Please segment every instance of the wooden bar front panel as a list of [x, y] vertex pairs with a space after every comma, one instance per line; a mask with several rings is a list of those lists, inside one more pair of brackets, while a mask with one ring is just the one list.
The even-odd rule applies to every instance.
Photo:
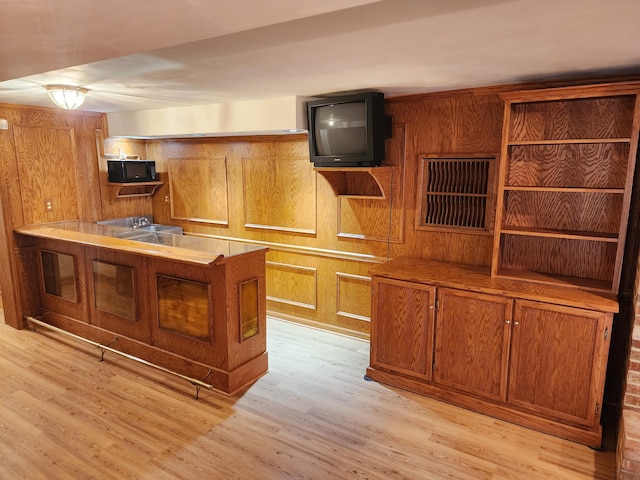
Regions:
[[88, 296], [91, 324], [113, 332], [117, 332], [126, 336], [146, 343], [150, 343], [150, 319], [149, 315], [150, 303], [150, 294], [144, 273], [145, 267], [145, 261], [143, 257], [116, 251], [89, 247], [85, 247], [85, 258], [89, 292]]

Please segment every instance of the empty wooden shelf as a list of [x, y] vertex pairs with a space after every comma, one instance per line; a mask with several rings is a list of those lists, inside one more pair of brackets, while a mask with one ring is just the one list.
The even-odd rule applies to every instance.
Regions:
[[623, 83], [506, 93], [502, 96], [506, 100], [502, 147], [502, 162], [500, 170], [492, 267], [492, 275], [514, 277], [541, 283], [559, 284], [618, 293], [638, 140], [640, 83]]

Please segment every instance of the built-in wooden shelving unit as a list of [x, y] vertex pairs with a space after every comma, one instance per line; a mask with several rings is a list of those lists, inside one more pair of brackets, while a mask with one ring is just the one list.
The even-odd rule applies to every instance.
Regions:
[[638, 139], [640, 83], [613, 84], [508, 93], [502, 96], [506, 101], [502, 149], [502, 163], [499, 178], [496, 230], [492, 268], [492, 275], [519, 278], [534, 282], [567, 285], [613, 293], [618, 291]]

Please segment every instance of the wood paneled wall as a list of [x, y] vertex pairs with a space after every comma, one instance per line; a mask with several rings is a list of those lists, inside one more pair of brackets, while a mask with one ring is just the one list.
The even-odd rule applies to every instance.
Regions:
[[490, 265], [492, 237], [486, 234], [443, 233], [416, 229], [416, 207], [421, 200], [417, 194], [420, 156], [438, 154], [498, 154], [500, 147], [503, 103], [494, 92], [466, 91], [388, 99], [385, 107], [393, 119], [393, 137], [387, 140], [385, 165], [392, 166], [391, 186], [386, 199], [337, 197], [325, 178], [315, 172], [308, 158], [307, 135], [295, 135], [206, 138], [171, 140], [134, 141], [107, 139], [106, 153], [116, 153], [119, 147], [127, 153], [155, 160], [163, 184], [151, 201], [156, 222], [181, 225], [185, 232], [268, 244], [267, 283], [268, 309], [276, 315], [334, 330], [368, 335], [370, 328], [370, 279], [368, 273], [370, 267], [391, 257], [408, 256], [479, 265]]
[[[0, 212], [1, 216], [0, 229], [0, 266], [0, 287], [4, 293], [3, 303], [6, 323], [18, 328], [22, 326], [23, 306], [33, 290], [32, 286], [23, 284], [21, 273], [24, 269], [24, 260], [16, 251], [12, 229], [26, 224], [79, 219], [86, 221], [96, 221], [103, 215], [100, 197], [96, 195], [96, 188], [99, 184], [99, 176], [95, 137], [96, 130], [104, 130], [106, 123], [104, 115], [87, 112], [69, 112], [58, 109], [24, 107], [0, 104], [0, 117], [8, 120], [9, 129], [0, 131]], [[35, 299], [31, 308], [38, 308]]]
[[[260, 243], [271, 247], [267, 259], [269, 309], [277, 315], [335, 330], [369, 334], [370, 284], [368, 272], [371, 266], [396, 256], [410, 256], [468, 264], [489, 265], [491, 259], [492, 235], [433, 231], [416, 228], [416, 208], [419, 204], [419, 158], [425, 155], [450, 154], [497, 154], [500, 145], [503, 104], [495, 90], [483, 89], [386, 99], [386, 110], [393, 118], [393, 137], [387, 140], [385, 165], [391, 166], [390, 186], [385, 199], [337, 197], [325, 177], [316, 173], [308, 159], [307, 135], [229, 137], [147, 141], [105, 138], [107, 133], [103, 115], [5, 106], [0, 115], [9, 119], [11, 130], [0, 132], [4, 189], [2, 206], [10, 210], [4, 214], [6, 232], [26, 223], [77, 218], [91, 220], [154, 214], [156, 222], [181, 225], [186, 232]], [[119, 151], [156, 161], [160, 179], [165, 183], [152, 198], [114, 198], [108, 186], [105, 154], [116, 155]], [[45, 211], [46, 201], [52, 200], [53, 212]], [[55, 176], [56, 184], [46, 183]]]

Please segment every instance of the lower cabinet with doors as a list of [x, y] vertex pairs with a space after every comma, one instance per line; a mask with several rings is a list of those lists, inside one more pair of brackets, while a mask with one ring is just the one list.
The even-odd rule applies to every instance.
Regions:
[[371, 270], [373, 285], [371, 356], [367, 376], [377, 381], [429, 396], [518, 424], [594, 447], [600, 447], [602, 439], [600, 417], [612, 319], [618, 308], [617, 302], [609, 296], [563, 287], [533, 284], [521, 281], [490, 277], [489, 268], [449, 264], [413, 258], [397, 258]]

